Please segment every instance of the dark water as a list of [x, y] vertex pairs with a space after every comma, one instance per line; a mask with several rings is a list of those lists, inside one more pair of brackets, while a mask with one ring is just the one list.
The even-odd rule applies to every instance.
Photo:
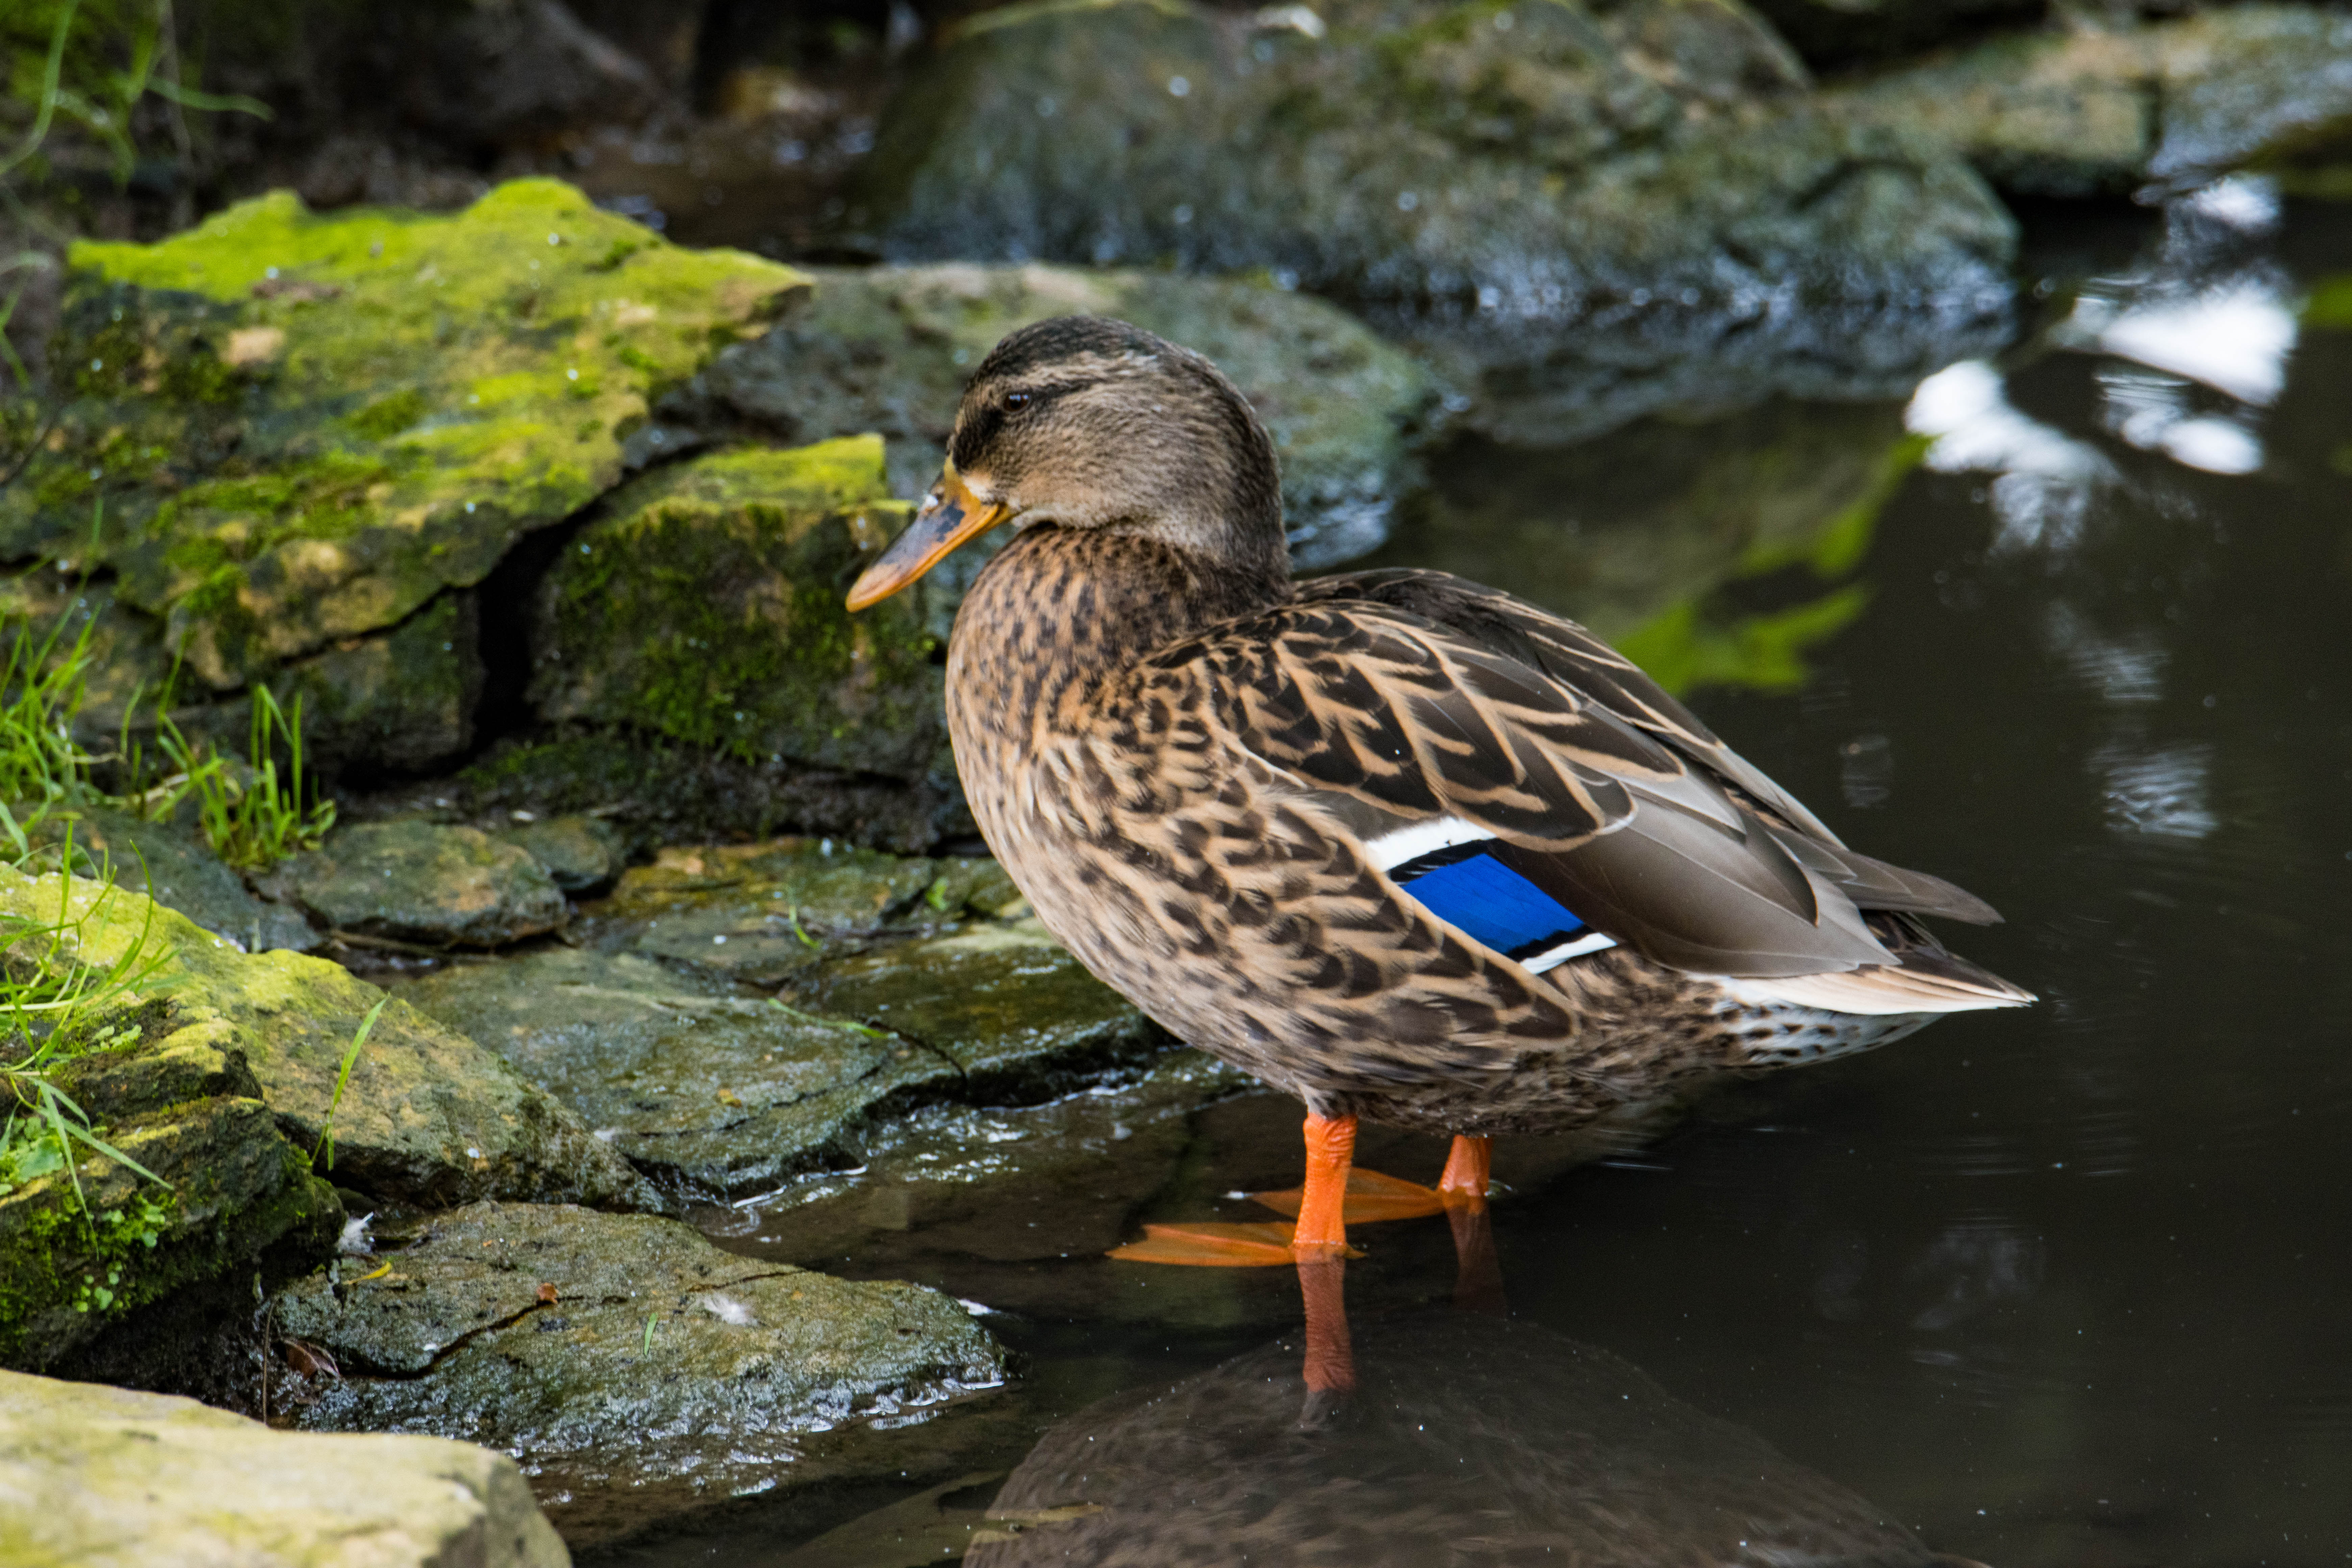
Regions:
[[[1511, 1321], [1448, 1313], [1455, 1251], [1443, 1218], [1370, 1228], [1346, 1283], [1369, 1404], [1414, 1420], [1361, 1415], [1343, 1442], [1296, 1431], [1299, 1282], [1284, 1271], [1137, 1270], [1095, 1256], [1140, 1217], [1244, 1212], [1217, 1194], [1296, 1180], [1296, 1107], [1261, 1096], [1164, 1115], [1143, 1100], [1040, 1112], [1026, 1132], [1102, 1152], [1047, 1177], [827, 1228], [814, 1208], [733, 1221], [737, 1247], [861, 1273], [910, 1275], [990, 1304], [1026, 1376], [992, 1406], [903, 1434], [906, 1479], [758, 1505], [615, 1560], [887, 1567], [960, 1552], [1003, 1475], [1044, 1444], [1003, 1494], [1024, 1536], [973, 1549], [974, 1562], [1054, 1561], [1091, 1525], [1050, 1505], [1154, 1499], [1167, 1534], [1117, 1562], [1219, 1562], [1192, 1525], [1249, 1517], [1251, 1562], [1534, 1562], [1582, 1540], [1587, 1561], [1919, 1561], [1881, 1525], [1997, 1566], [2352, 1562], [2352, 210], [2276, 207], [2259, 185], [2233, 184], [2148, 221], [2039, 226], [2039, 314], [2004, 361], [1947, 370], [1905, 405], [1753, 409], [1712, 421], [1654, 422], [1551, 455], [1462, 446], [1382, 558], [1460, 569], [1592, 621], [1691, 688], [1702, 716], [1867, 852], [1949, 876], [2004, 910], [2007, 926], [1948, 933], [1967, 953], [2043, 996], [2030, 1012], [1961, 1016], [1874, 1055], [1737, 1085], [1659, 1141], [1591, 1163], [1563, 1140], [1503, 1146], [1494, 1232]], [[1428, 1180], [1443, 1147], [1367, 1131], [1365, 1162]], [[1612, 1556], [1558, 1521], [1573, 1497], [1629, 1521]], [[1097, 1474], [1064, 1460], [1098, 1436]], [[1763, 1494], [1725, 1491], [1754, 1461]]]

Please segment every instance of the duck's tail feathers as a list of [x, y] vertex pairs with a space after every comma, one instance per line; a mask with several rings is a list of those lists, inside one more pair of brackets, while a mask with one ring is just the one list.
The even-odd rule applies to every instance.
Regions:
[[1744, 998], [1811, 1007], [1850, 1015], [1938, 1014], [2025, 1005], [2038, 1000], [2034, 994], [1948, 951], [1915, 921], [1902, 914], [1874, 910], [1864, 916], [1871, 931], [1899, 962], [1895, 965], [1873, 964], [1847, 971], [1733, 982]]

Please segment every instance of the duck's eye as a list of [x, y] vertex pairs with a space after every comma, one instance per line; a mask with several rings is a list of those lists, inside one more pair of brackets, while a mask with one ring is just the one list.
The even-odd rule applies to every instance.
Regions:
[[1028, 405], [1032, 399], [1032, 395], [1024, 392], [1012, 392], [1005, 395], [1004, 405], [1009, 409], [1019, 409]]

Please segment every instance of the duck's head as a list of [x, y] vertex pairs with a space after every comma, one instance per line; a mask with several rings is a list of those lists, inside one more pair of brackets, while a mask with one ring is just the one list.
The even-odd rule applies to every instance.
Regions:
[[1199, 559], [1205, 567], [1282, 577], [1287, 572], [1276, 464], [1267, 435], [1239, 390], [1206, 359], [1122, 321], [1079, 315], [1042, 321], [1002, 339], [976, 372], [959, 409], [942, 475], [908, 527], [850, 589], [848, 608], [858, 611], [910, 584], [956, 548], [998, 524], [1117, 531], [1157, 540]]

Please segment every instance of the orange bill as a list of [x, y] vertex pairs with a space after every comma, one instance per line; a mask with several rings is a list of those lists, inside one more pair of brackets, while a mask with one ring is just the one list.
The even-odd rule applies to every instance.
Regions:
[[846, 606], [852, 612], [861, 611], [908, 586], [961, 544], [1006, 519], [1010, 510], [1002, 505], [982, 502], [973, 496], [950, 459], [937, 485], [907, 529], [861, 575], [847, 595]]

